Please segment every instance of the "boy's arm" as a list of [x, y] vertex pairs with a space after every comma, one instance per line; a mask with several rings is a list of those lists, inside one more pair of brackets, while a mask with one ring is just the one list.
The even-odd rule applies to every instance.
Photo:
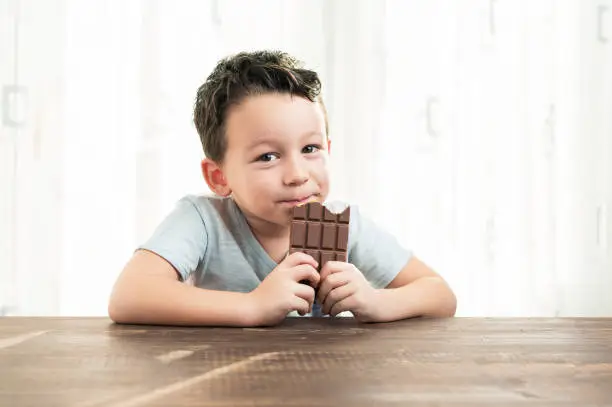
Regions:
[[144, 250], [137, 250], [122, 272], [115, 285], [109, 301], [108, 312], [111, 319], [118, 323], [187, 325], [215, 325], [248, 326], [253, 323], [253, 309], [249, 295], [244, 293], [205, 290], [180, 282], [176, 271], [165, 259], [151, 252]]
[[451, 317], [455, 315], [457, 302], [454, 294], [444, 279], [420, 260], [413, 256], [406, 265], [394, 279], [385, 289], [379, 290], [379, 316], [381, 321], [388, 321], [419, 316], [428, 317]]
[[456, 300], [455, 296], [444, 280], [435, 272], [415, 257], [413, 256], [392, 281], [384, 288], [377, 289], [366, 279], [363, 273], [352, 264], [344, 262], [330, 261], [325, 264], [321, 271], [321, 284], [318, 291], [318, 298], [322, 305], [322, 313], [334, 316], [345, 311], [351, 311], [358, 320], [365, 322], [386, 322], [413, 317], [450, 317], [455, 314], [456, 306]]
[[[316, 270], [317, 264], [313, 258], [303, 253], [294, 253], [283, 260], [253, 291], [246, 293], [210, 290], [195, 287], [179, 282], [177, 272], [166, 260], [152, 252], [144, 250], [138, 250], [124, 269], [116, 283], [109, 302], [108, 312], [111, 319], [118, 323], [180, 325], [235, 326], [274, 325], [283, 320], [289, 312], [296, 311], [303, 315], [311, 311], [315, 293], [313, 288], [319, 283], [319, 275]], [[309, 280], [310, 285], [300, 284], [304, 280]]]

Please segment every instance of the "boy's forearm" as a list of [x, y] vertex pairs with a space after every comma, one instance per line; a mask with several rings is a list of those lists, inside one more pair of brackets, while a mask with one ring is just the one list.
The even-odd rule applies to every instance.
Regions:
[[124, 282], [123, 286], [117, 286], [109, 302], [109, 315], [116, 323], [179, 325], [240, 326], [249, 326], [253, 324], [253, 310], [250, 306], [250, 299], [249, 294], [243, 293], [205, 290], [176, 281], [169, 281], [165, 279], [145, 279], [141, 281], [128, 283]]
[[399, 288], [385, 289], [380, 289], [379, 315], [378, 322], [385, 322], [414, 317], [450, 317], [454, 316], [456, 309], [456, 297], [443, 279], [438, 277], [422, 277], [409, 284]]

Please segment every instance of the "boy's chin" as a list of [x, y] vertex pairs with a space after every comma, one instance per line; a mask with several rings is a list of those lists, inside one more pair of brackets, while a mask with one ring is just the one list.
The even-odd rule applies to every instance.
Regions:
[[280, 226], [285, 226], [290, 224], [292, 219], [293, 212], [293, 208], [282, 208], [274, 213], [270, 218], [272, 218], [270, 220], [274, 223]]
[[293, 208], [284, 208], [279, 214], [278, 219], [283, 223], [287, 223], [288, 225], [291, 221], [293, 216]]

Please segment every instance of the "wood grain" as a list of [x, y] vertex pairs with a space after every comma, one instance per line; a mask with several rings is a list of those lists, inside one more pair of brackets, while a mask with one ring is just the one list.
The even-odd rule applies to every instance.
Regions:
[[104, 318], [26, 318], [0, 317], [0, 405], [1, 406], [124, 407], [147, 406], [336, 406], [437, 405], [470, 406], [498, 405], [511, 406], [612, 406], [612, 319], [481, 319], [477, 318], [417, 319], [385, 324], [361, 324], [349, 318], [289, 318], [281, 326], [270, 328], [199, 328], [116, 325]]

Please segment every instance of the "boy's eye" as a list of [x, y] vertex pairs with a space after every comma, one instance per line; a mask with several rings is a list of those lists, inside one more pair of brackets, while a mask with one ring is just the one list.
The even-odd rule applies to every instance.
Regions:
[[316, 151], [320, 150], [321, 147], [317, 145], [309, 145], [305, 147], [304, 147], [302, 151], [302, 152], [307, 154], [316, 152]]
[[267, 153], [260, 155], [257, 160], [258, 161], [269, 162], [277, 158], [277, 155], [274, 153]]

